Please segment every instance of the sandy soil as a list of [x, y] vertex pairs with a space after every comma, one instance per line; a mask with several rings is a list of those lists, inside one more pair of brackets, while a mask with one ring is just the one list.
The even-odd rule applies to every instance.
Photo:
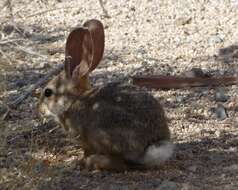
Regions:
[[[228, 75], [237, 76], [238, 47], [237, 43], [238, 29], [238, 0], [232, 0], [177, 0], [153, 0], [105, 1], [104, 5], [111, 18], [106, 18], [103, 13], [98, 0], [72, 0], [68, 1], [60, 0], [17, 0], [7, 1], [1, 0], [0, 5], [0, 71], [0, 114], [5, 113], [3, 104], [13, 100], [58, 64], [63, 62], [65, 40], [70, 30], [90, 18], [98, 18], [104, 23], [106, 36], [106, 47], [103, 61], [91, 76], [94, 85], [100, 85], [110, 81], [117, 81], [130, 80], [130, 76], [138, 74], [162, 74], [169, 75], [180, 74], [193, 68], [201, 68], [205, 72], [215, 76]], [[182, 190], [205, 189], [213, 190], [218, 189], [237, 189], [238, 183], [238, 157], [237, 146], [238, 142], [237, 117], [238, 113], [237, 96], [237, 85], [213, 89], [209, 88], [197, 88], [165, 91], [159, 90], [148, 90], [159, 99], [165, 108], [176, 149], [174, 156], [161, 168], [151, 171], [137, 171], [121, 173], [99, 172], [89, 172], [81, 170], [76, 162], [82, 154], [80, 145], [61, 131], [54, 122], [43, 123], [39, 119], [35, 107], [38, 98], [30, 97], [19, 106], [11, 111], [4, 121], [0, 121], [0, 189], [133, 189]], [[221, 119], [213, 112], [219, 105], [223, 105], [227, 114], [225, 118]], [[215, 98], [215, 94], [222, 90], [227, 99], [223, 102], [218, 102]]]

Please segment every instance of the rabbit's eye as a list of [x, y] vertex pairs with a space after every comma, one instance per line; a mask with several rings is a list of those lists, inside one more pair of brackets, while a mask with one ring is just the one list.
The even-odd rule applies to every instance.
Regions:
[[46, 97], [50, 97], [53, 93], [53, 90], [48, 88], [46, 88], [44, 92], [44, 96]]

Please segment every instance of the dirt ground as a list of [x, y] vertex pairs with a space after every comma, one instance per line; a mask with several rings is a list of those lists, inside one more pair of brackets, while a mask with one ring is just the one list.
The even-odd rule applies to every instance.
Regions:
[[[4, 117], [5, 109], [4, 104], [11, 102], [22, 94], [32, 85], [63, 61], [65, 40], [71, 29], [89, 19], [94, 18], [100, 19], [105, 27], [106, 41], [104, 58], [101, 64], [91, 75], [93, 85], [101, 85], [111, 81], [129, 81], [131, 76], [142, 74], [155, 74], [178, 75], [193, 68], [201, 68], [205, 73], [215, 76], [229, 75], [237, 77], [238, 71], [238, 28], [238, 0], [232, 0], [143, 0], [103, 1], [104, 5], [110, 17], [105, 16], [98, 0], [67, 0], [0, 0], [0, 11], [0, 116]], [[37, 98], [31, 96], [10, 112], [5, 119], [0, 121], [0, 189], [111, 189], [115, 190], [124, 189], [191, 190], [207, 189], [211, 190], [220, 189], [234, 190], [238, 188], [238, 154], [237, 150], [238, 138], [237, 120], [238, 110], [237, 84], [228, 87], [210, 88], [194, 88], [175, 90], [147, 90], [160, 100], [165, 109], [174, 142], [176, 146], [175, 154], [166, 164], [155, 170], [149, 171], [136, 171], [121, 173], [99, 172], [88, 172], [80, 169], [76, 161], [83, 155], [79, 145], [74, 139], [69, 137], [52, 121], [45, 123], [40, 120], [36, 111]], [[216, 99], [214, 95], [221, 92], [225, 100]], [[224, 118], [217, 114], [217, 109], [222, 106]]]

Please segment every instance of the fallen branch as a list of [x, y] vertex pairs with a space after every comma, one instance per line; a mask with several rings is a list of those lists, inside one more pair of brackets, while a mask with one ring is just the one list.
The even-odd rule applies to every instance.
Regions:
[[59, 66], [49, 72], [46, 76], [41, 79], [35, 84], [33, 86], [29, 87], [29, 89], [25, 91], [22, 95], [7, 105], [11, 108], [15, 108], [18, 105], [29, 96], [37, 89], [42, 86], [49, 81], [51, 77], [58, 74], [63, 70], [64, 66], [65, 65], [61, 64]]
[[202, 87], [206, 86], [210, 87], [217, 86], [225, 86], [229, 85], [238, 84], [238, 77], [224, 77], [226, 76], [216, 78], [212, 77], [189, 77], [169, 76], [155, 76], [151, 75], [153, 76], [136, 76], [132, 77], [133, 81], [133, 84], [140, 86], [143, 86], [151, 88], [162, 89], [175, 89], [187, 87]]

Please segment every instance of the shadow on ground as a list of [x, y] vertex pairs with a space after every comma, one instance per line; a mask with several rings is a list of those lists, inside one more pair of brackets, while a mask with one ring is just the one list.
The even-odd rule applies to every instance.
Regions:
[[[40, 126], [37, 130], [18, 134], [7, 138], [6, 148], [13, 151], [5, 160], [4, 167], [9, 167], [10, 171], [20, 174], [7, 183], [2, 184], [3, 187], [11, 186], [12, 182], [16, 184], [18, 188], [25, 189], [117, 189], [157, 189], [165, 182], [171, 182], [177, 187], [181, 187], [186, 184], [193, 188], [202, 188], [207, 189], [217, 187], [215, 186], [225, 187], [226, 183], [229, 184], [229, 180], [237, 178], [238, 166], [238, 155], [235, 149], [238, 142], [238, 136], [231, 134], [225, 134], [219, 138], [203, 138], [198, 141], [190, 142], [177, 143], [176, 148], [176, 152], [172, 159], [158, 169], [149, 171], [134, 171], [122, 173], [100, 172], [89, 172], [81, 169], [77, 163], [77, 159], [82, 154], [79, 143], [68, 137], [58, 129], [48, 133], [55, 127], [54, 123], [50, 122], [49, 124]], [[43, 150], [46, 156], [41, 155], [41, 159], [37, 159], [34, 155], [40, 155]], [[207, 186], [201, 187], [201, 181], [206, 182]], [[71, 156], [69, 153], [71, 150]]]

